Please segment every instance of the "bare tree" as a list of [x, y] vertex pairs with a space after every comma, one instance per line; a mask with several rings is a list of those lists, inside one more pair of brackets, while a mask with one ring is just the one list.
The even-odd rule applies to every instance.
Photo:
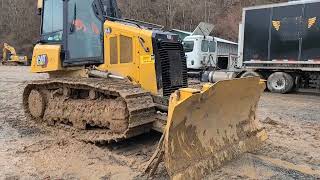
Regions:
[[203, 21], [211, 23], [215, 25], [215, 29], [214, 34], [232, 40], [237, 40], [238, 25], [241, 20], [242, 12], [242, 7], [262, 4], [279, 2], [283, 2], [286, 0], [118, 0], [119, 5], [122, 10], [124, 16], [129, 18], [142, 20], [167, 26], [169, 28], [176, 28], [188, 31], [193, 31], [198, 24]]
[[40, 21], [38, 16], [36, 14], [36, 0], [0, 0], [1, 11], [0, 12], [0, 48], [2, 48], [3, 43], [6, 42], [12, 45], [16, 48], [19, 53], [27, 54], [30, 58], [32, 51], [33, 45], [36, 41], [39, 36], [39, 25]]

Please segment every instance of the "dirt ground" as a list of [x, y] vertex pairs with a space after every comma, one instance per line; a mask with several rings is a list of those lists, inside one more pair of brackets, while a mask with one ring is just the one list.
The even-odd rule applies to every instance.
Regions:
[[[161, 135], [154, 132], [119, 143], [99, 146], [78, 141], [73, 138], [72, 134], [62, 130], [57, 131], [53, 128], [39, 125], [31, 122], [27, 122], [21, 107], [21, 95], [26, 81], [36, 79], [46, 78], [46, 75], [31, 75], [28, 67], [12, 67], [0, 66], [0, 179], [127, 179], [147, 179], [142, 173], [144, 166], [152, 154]], [[265, 93], [262, 98], [258, 112], [258, 117], [266, 128], [270, 137], [263, 147], [258, 151], [246, 154], [220, 168], [213, 172], [207, 179], [320, 179], [320, 96], [315, 94], [303, 94], [303, 93], [284, 95]], [[154, 179], [168, 179], [165, 169], [161, 164]]]

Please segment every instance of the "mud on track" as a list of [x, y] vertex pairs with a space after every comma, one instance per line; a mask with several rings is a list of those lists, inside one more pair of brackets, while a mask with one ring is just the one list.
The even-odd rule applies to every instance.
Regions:
[[[46, 78], [46, 75], [31, 75], [27, 67], [12, 67], [0, 66], [0, 179], [110, 179], [147, 179], [141, 175], [144, 166], [152, 154], [157, 142], [161, 135], [154, 132], [131, 139], [123, 142], [106, 145], [97, 145], [84, 143], [73, 138], [73, 134], [63, 130], [39, 125], [27, 121], [23, 113], [21, 96], [26, 81], [30, 80]], [[216, 170], [208, 179], [300, 179], [313, 179], [320, 178], [320, 96], [300, 94], [294, 95], [277, 95], [265, 93], [261, 99], [258, 115], [267, 129], [270, 137], [264, 146], [256, 152], [245, 155], [221, 168]], [[156, 175], [155, 179], [169, 179], [162, 164]]]

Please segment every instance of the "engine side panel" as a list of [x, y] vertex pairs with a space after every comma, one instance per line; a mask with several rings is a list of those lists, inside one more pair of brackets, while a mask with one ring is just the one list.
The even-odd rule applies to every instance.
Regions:
[[154, 94], [157, 94], [157, 85], [155, 65], [155, 60], [153, 55], [152, 38], [152, 31], [142, 29], [132, 26], [116, 22], [106, 21], [104, 25], [104, 57], [105, 61], [104, 64], [99, 66], [99, 70], [108, 71], [114, 74], [122, 76], [127, 77], [137, 84], [140, 84], [143, 89], [149, 91]]

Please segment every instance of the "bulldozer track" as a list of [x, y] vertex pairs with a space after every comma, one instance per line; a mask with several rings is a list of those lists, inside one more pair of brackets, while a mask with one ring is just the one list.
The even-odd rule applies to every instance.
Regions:
[[40, 123], [58, 127], [69, 127], [65, 129], [72, 131], [74, 138], [87, 142], [96, 143], [108, 143], [114, 141], [118, 141], [142, 134], [148, 132], [152, 129], [152, 125], [157, 119], [155, 106], [151, 94], [134, 85], [128, 80], [93, 78], [82, 78], [78, 79], [72, 78], [67, 79], [54, 79], [34, 81], [28, 83], [24, 90], [23, 97], [23, 105], [26, 116], [30, 119]]

